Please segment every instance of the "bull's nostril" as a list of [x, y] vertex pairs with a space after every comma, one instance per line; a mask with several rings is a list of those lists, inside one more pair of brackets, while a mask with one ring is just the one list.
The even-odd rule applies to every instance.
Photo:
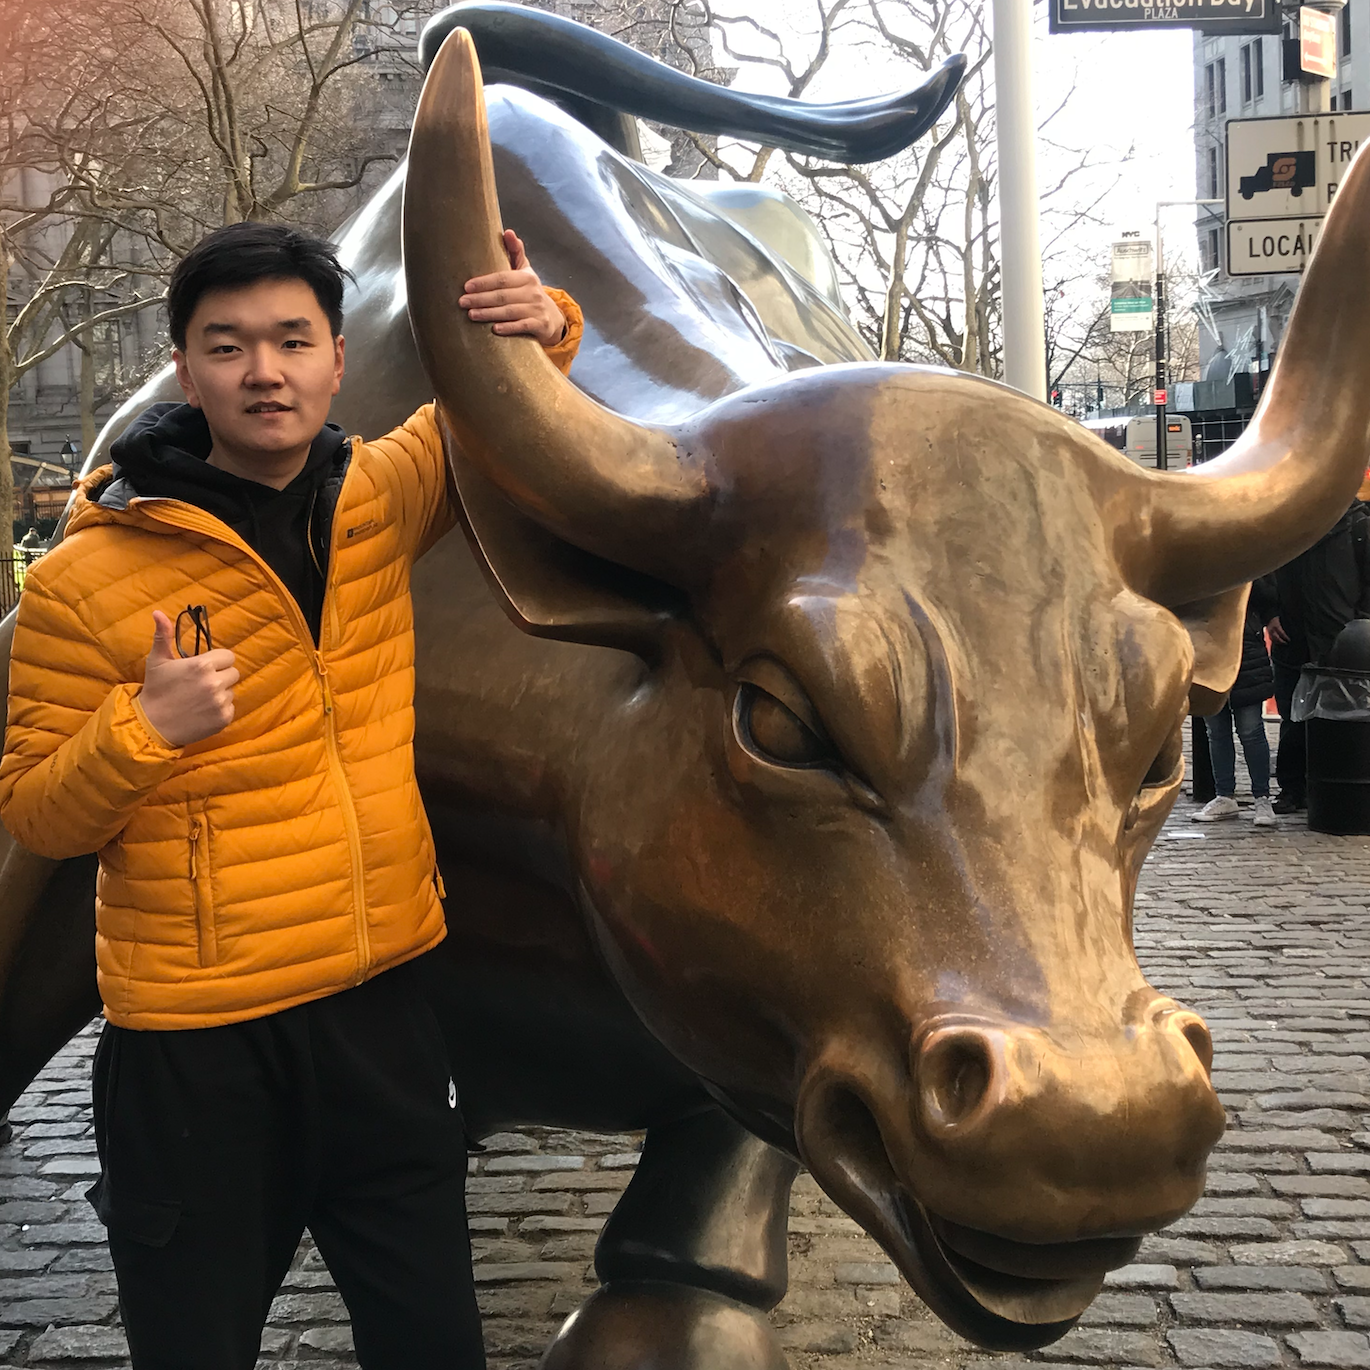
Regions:
[[1176, 1016], [1176, 1025], [1193, 1050], [1207, 1075], [1211, 1076], [1211, 1071], [1213, 1056], [1213, 1045], [1211, 1035], [1204, 1021], [1195, 1014], [1181, 1013]]
[[992, 1064], [986, 1043], [978, 1033], [962, 1029], [934, 1034], [924, 1045], [919, 1062], [919, 1087], [926, 1121], [936, 1130], [954, 1128], [976, 1112], [989, 1090], [992, 1073]]

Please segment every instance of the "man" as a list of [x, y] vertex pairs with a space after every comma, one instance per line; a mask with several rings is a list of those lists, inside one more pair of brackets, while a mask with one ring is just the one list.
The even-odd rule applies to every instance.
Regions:
[[[63, 542], [29, 573], [14, 635], [0, 815], [20, 843], [55, 859], [98, 850], [97, 966], [107, 1021], [95, 1056], [95, 1124], [103, 1174], [90, 1195], [108, 1230], [125, 1325], [136, 1370], [251, 1370], [266, 1314], [307, 1226], [348, 1305], [360, 1364], [390, 1370], [483, 1366], [464, 1209], [465, 1147], [452, 1072], [426, 994], [427, 954], [445, 936], [441, 881], [413, 770], [411, 563], [453, 523], [447, 471], [431, 405], [376, 442], [349, 438], [325, 419], [344, 372], [343, 276], [330, 247], [282, 225], [238, 224], [211, 234], [178, 265], [167, 296], [174, 361], [186, 404], [152, 406], [111, 447], [114, 463], [83, 480]], [[580, 313], [568, 296], [543, 289], [514, 233], [504, 235], [511, 269], [469, 282], [461, 304], [482, 327], [535, 337], [564, 371], [578, 348]]]
[[1336, 525], [1315, 545], [1253, 586], [1252, 599], [1271, 633], [1274, 692], [1281, 719], [1276, 764], [1279, 793], [1273, 804], [1274, 813], [1291, 814], [1306, 808], [1306, 724], [1290, 719], [1293, 696], [1304, 663], [1324, 663], [1333, 641], [1348, 622], [1370, 616], [1370, 508], [1361, 499], [1370, 493], [1370, 472], [1364, 485]]

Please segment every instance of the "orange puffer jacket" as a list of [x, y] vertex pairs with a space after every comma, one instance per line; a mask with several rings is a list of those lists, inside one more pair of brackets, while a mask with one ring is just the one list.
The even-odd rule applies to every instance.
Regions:
[[[352, 986], [434, 947], [446, 934], [434, 850], [416, 781], [412, 754], [414, 654], [409, 580], [412, 561], [453, 522], [442, 447], [431, 404], [386, 436], [368, 444], [355, 437], [334, 517], [319, 647], [292, 596], [263, 560], [222, 522], [195, 506], [170, 499], [112, 498], [108, 466], [84, 479], [64, 541], [30, 570], [21, 599], [11, 658], [8, 730], [0, 770], [0, 817], [18, 841], [40, 855], [62, 858], [99, 850], [96, 961], [107, 1019], [134, 1030], [208, 1027], [258, 1017]], [[173, 618], [190, 602], [207, 607], [215, 647], [232, 649], [239, 672], [234, 721], [219, 733], [182, 749], [169, 745], [147, 721], [138, 698], [156, 607]], [[578, 327], [551, 355], [567, 369], [578, 341]]]

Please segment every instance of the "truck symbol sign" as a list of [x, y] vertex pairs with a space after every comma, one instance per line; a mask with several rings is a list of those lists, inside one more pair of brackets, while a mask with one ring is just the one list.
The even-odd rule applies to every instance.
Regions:
[[1257, 192], [1286, 191], [1296, 197], [1301, 196], [1303, 189], [1316, 185], [1316, 157], [1313, 151], [1269, 153], [1265, 166], [1259, 168], [1253, 176], [1240, 177], [1239, 192], [1243, 200], [1251, 200]]

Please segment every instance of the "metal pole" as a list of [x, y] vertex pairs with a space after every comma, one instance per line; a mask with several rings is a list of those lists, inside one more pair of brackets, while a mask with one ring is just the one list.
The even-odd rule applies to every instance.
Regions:
[[1039, 400], [1046, 400], [1045, 329], [1035, 142], [1035, 119], [1031, 74], [1031, 0], [992, 0], [999, 208], [1001, 237], [1004, 379], [1008, 384]]
[[1168, 470], [1167, 439], [1167, 407], [1168, 403], [1167, 380], [1165, 275], [1163, 267], [1158, 265], [1156, 275], [1155, 311], [1156, 387], [1155, 393], [1156, 445], [1156, 465], [1158, 470]]
[[1226, 203], [1222, 200], [1208, 199], [1157, 202], [1155, 222], [1156, 284], [1154, 304], [1155, 318], [1155, 393], [1166, 392], [1166, 403], [1155, 403], [1156, 439], [1156, 464], [1158, 470], [1168, 470], [1167, 435], [1168, 382], [1168, 359], [1167, 308], [1161, 215], [1162, 208], [1177, 206], [1213, 206]]
[[1155, 391], [1154, 395], [1156, 424], [1156, 469], [1168, 470], [1166, 418], [1168, 396], [1166, 392], [1167, 378], [1165, 329], [1166, 323], [1165, 275], [1160, 210], [1158, 205], [1155, 227], [1156, 233], [1155, 347]]

